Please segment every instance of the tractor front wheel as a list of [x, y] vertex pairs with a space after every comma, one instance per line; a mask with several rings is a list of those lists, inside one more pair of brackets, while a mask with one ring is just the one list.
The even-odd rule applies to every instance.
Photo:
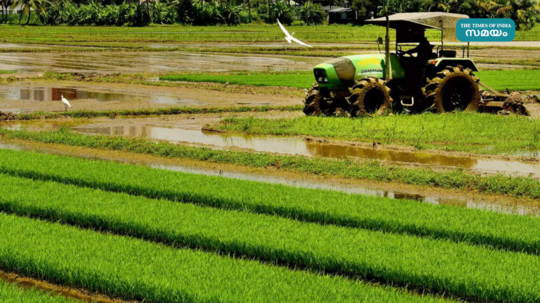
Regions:
[[321, 108], [321, 103], [323, 100], [323, 98], [320, 93], [319, 87], [315, 84], [306, 92], [306, 96], [304, 102], [304, 106], [303, 112], [308, 116], [319, 116], [323, 115], [323, 111]]
[[473, 74], [471, 69], [459, 66], [450, 66], [438, 73], [436, 77], [428, 81], [427, 87], [422, 88], [427, 101], [435, 105], [439, 113], [459, 111], [477, 111], [480, 105], [481, 97], [479, 86], [479, 79]]
[[382, 115], [388, 112], [390, 105], [393, 101], [390, 95], [390, 89], [386, 84], [384, 80], [374, 77], [370, 77], [358, 80], [351, 90], [352, 93], [348, 100], [351, 105], [351, 116], [355, 117], [358, 116], [375, 116]]

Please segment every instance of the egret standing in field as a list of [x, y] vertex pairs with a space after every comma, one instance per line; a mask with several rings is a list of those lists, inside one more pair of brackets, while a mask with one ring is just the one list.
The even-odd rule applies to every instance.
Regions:
[[61, 101], [65, 104], [65, 109], [66, 113], [68, 111], [68, 107], [71, 107], [71, 105], [69, 101], [65, 98], [64, 97], [62, 93], [61, 97]]
[[293, 37], [294, 33], [290, 34], [289, 33], [280, 22], [278, 18], [277, 21], [279, 26], [286, 36], [285, 37], [286, 40], [290, 45], [292, 41], [304, 46], [311, 47], [313, 47]]

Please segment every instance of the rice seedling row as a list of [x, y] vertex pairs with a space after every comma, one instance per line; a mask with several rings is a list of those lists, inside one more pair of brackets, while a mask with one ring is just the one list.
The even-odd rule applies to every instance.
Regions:
[[[222, 73], [218, 74], [206, 73], [184, 73], [176, 75], [171, 75], [161, 76], [159, 80], [177, 81], [229, 83], [234, 84], [264, 86], [286, 86], [306, 89], [310, 87], [315, 81], [313, 74], [310, 70], [309, 72], [283, 73], [253, 73], [249, 74], [243, 73]], [[485, 83], [494, 89], [502, 91], [507, 88], [513, 91], [522, 91], [527, 90], [540, 91], [540, 81], [536, 80], [540, 77], [540, 70], [521, 70], [488, 71], [476, 72], [474, 73]]]
[[123, 110], [112, 110], [96, 111], [80, 110], [64, 112], [36, 112], [19, 114], [15, 115], [17, 120], [53, 119], [62, 117], [83, 118], [108, 117], [127, 116], [138, 116], [161, 115], [194, 114], [228, 113], [253, 112], [282, 111], [296, 111], [301, 110], [301, 105], [295, 106], [252, 106], [230, 107], [175, 107], [165, 108], [145, 109]]
[[381, 144], [391, 144], [413, 146], [419, 149], [428, 149], [469, 152], [481, 154], [517, 154], [540, 150], [540, 120], [519, 116], [498, 116], [489, 114], [469, 113], [455, 113], [451, 115], [443, 115], [427, 113], [419, 115], [396, 115], [389, 117], [372, 117], [368, 119], [305, 117], [290, 119], [278, 119], [244, 118], [231, 117], [224, 119], [213, 127], [221, 131], [266, 135], [277, 135], [296, 136], [301, 135], [368, 142], [377, 142]]
[[[92, 43], [96, 45], [116, 43], [139, 45], [143, 43], [213, 42], [283, 42], [283, 35], [277, 25], [263, 25], [246, 24], [234, 27], [214, 26], [156, 26], [141, 28], [93, 26], [77, 26], [61, 27], [39, 26], [26, 27], [2, 26], [2, 41], [9, 43], [46, 44], [55, 43]], [[296, 32], [295, 37], [310, 42], [341, 42], [364, 43], [375, 43], [374, 37], [385, 37], [384, 27], [367, 26], [331, 25], [333, 26], [287, 26], [290, 32]], [[540, 26], [536, 27], [529, 31], [517, 31], [515, 41], [540, 41]], [[440, 41], [440, 31], [430, 30], [426, 32], [430, 41]], [[391, 39], [395, 42], [395, 31], [391, 30]]]
[[[401, 234], [406, 234], [486, 246], [506, 250], [538, 254], [540, 250], [540, 237], [536, 232], [540, 227], [540, 219], [534, 217], [511, 215], [472, 209], [462, 209], [449, 206], [436, 206], [412, 201], [354, 195], [339, 192], [309, 189], [257, 182], [183, 173], [101, 161], [93, 161], [75, 158], [16, 151], [1, 150], [0, 155], [0, 172], [33, 179], [50, 180], [73, 185], [177, 202], [191, 203], [206, 206], [272, 215], [316, 223], [361, 228]], [[11, 196], [7, 181], [4, 189], [0, 189], [5, 195], [0, 195], [0, 199]], [[191, 206], [169, 206], [179, 208]], [[153, 211], [144, 211], [140, 213], [153, 213]], [[20, 200], [26, 194], [22, 191]], [[3, 176], [6, 180], [13, 177]]]
[[540, 296], [540, 283], [535, 280], [536, 266], [540, 264], [540, 258], [519, 253], [501, 252], [463, 244], [378, 232], [299, 222], [278, 217], [221, 210], [165, 201], [147, 199], [54, 183], [0, 176], [3, 187], [0, 193], [0, 209], [20, 215], [25, 215], [138, 237], [148, 240], [166, 242], [178, 246], [188, 246], [269, 261], [289, 264], [294, 268], [306, 268], [327, 273], [336, 273], [398, 285], [474, 299], [520, 302], [536, 299]]
[[442, 300], [433, 297], [408, 294], [389, 287], [376, 287], [338, 277], [324, 276], [272, 266], [196, 250], [178, 249], [127, 237], [115, 236], [58, 224], [18, 217], [0, 213], [0, 268], [72, 287], [80, 287], [93, 291], [128, 300], [143, 300], [147, 302], [341, 302], [371, 302], [375, 301], [400, 302], [436, 302]]
[[[445, 171], [437, 171], [429, 169], [403, 168], [398, 166], [382, 165], [377, 162], [357, 162], [349, 160], [339, 160], [320, 158], [309, 158], [301, 156], [284, 156], [271, 154], [236, 151], [215, 150], [203, 147], [195, 147], [147, 140], [105, 136], [91, 136], [72, 133], [68, 130], [33, 132], [22, 130], [9, 130], [0, 128], [0, 136], [5, 138], [37, 142], [61, 144], [91, 148], [99, 148], [111, 150], [117, 150], [163, 157], [186, 159], [219, 163], [229, 163], [251, 167], [273, 167], [280, 169], [320, 175], [335, 176], [354, 179], [374, 180], [380, 182], [394, 182], [438, 187], [442, 188], [472, 190], [482, 192], [539, 198], [540, 194], [539, 181], [528, 177], [516, 177], [499, 175], [491, 176], [480, 176], [469, 174], [461, 170]], [[2, 168], [4, 172], [24, 173], [24, 167], [11, 166]], [[43, 178], [61, 178], [53, 172], [49, 172], [39, 175]], [[148, 193], [156, 193], [154, 189]], [[37, 171], [31, 173], [37, 175]], [[105, 187], [110, 186], [104, 183]]]
[[54, 296], [47, 292], [35, 289], [25, 289], [20, 286], [0, 280], [0, 301], [4, 303], [73, 303], [73, 300], [69, 300], [63, 297], [58, 296]]

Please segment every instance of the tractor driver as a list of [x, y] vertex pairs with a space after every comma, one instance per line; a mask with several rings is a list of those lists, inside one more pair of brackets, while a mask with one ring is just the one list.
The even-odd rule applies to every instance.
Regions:
[[432, 58], [433, 54], [433, 45], [431, 45], [425, 35], [425, 30], [421, 27], [419, 27], [414, 30], [413, 35], [416, 39], [420, 39], [420, 43], [416, 47], [404, 52], [404, 54], [408, 54], [410, 56], [415, 53], [417, 53], [416, 57], [420, 61], [426, 61]]

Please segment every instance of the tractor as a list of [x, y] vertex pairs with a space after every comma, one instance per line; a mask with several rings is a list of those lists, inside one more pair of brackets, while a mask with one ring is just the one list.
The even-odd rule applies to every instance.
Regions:
[[[380, 53], [348, 56], [334, 59], [315, 66], [313, 70], [316, 82], [306, 93], [304, 111], [305, 115], [328, 116], [372, 116], [392, 113], [409, 112], [416, 113], [428, 110], [441, 113], [459, 111], [486, 111], [490, 110], [525, 113], [520, 93], [506, 94], [497, 92], [482, 83], [474, 73], [479, 69], [469, 57], [469, 45], [445, 45], [445, 42], [456, 42], [456, 24], [459, 19], [470, 18], [466, 15], [437, 12], [427, 13], [401, 13], [382, 18], [366, 20], [367, 24], [386, 26], [386, 40], [383, 53], [380, 49], [384, 39], [378, 38], [377, 43]], [[428, 29], [441, 30], [441, 40], [437, 47], [431, 44], [425, 36]], [[390, 51], [389, 28], [396, 29], [395, 51]], [[487, 91], [481, 91], [480, 86], [486, 87]]]

